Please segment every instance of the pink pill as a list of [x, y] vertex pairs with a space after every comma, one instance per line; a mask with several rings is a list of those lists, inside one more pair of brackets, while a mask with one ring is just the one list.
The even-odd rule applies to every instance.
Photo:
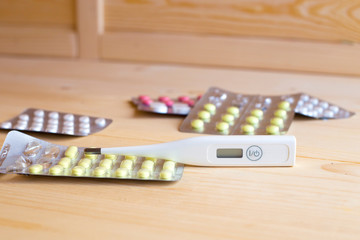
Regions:
[[169, 101], [163, 102], [167, 105], [165, 106], [172, 107], [174, 103], [172, 100], [171, 100], [167, 100]]
[[184, 102], [185, 103], [191, 99], [187, 96], [179, 96], [178, 99], [180, 102]]
[[172, 99], [168, 98], [170, 97], [165, 96], [161, 96], [157, 99], [160, 101], [165, 103], [166, 102]]
[[191, 107], [194, 106], [195, 103], [194, 100], [189, 99], [186, 103]]
[[138, 97], [140, 101], [142, 101], [150, 99], [150, 97], [146, 95], [141, 95]]
[[142, 101], [143, 104], [149, 106], [153, 101], [150, 99], [146, 99]]

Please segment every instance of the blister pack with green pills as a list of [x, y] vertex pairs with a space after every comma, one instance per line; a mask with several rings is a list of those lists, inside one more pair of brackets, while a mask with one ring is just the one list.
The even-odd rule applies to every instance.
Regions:
[[0, 173], [11, 173], [27, 175], [59, 176], [72, 177], [102, 178], [167, 181], [177, 181], [181, 179], [184, 168], [183, 164], [174, 162], [169, 159], [159, 159], [151, 157], [141, 156], [113, 154], [88, 154], [83, 152], [85, 148], [74, 146], [65, 146], [53, 144], [16, 131], [10, 131], [6, 138], [0, 154]]
[[247, 95], [235, 93], [218, 88], [213, 87], [208, 90], [196, 104], [183, 122], [180, 127], [180, 131], [185, 132], [204, 133], [208, 134], [227, 135], [278, 135], [286, 133], [290, 126], [293, 119], [298, 102], [302, 94], [297, 94], [278, 96]]

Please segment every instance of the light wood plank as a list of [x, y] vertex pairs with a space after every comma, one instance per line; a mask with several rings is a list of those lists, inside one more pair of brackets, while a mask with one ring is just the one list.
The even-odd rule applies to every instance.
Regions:
[[99, 35], [103, 33], [103, 0], [77, 0], [77, 28], [79, 43], [79, 57], [83, 59], [88, 59], [97, 60], [99, 53], [99, 40], [98, 42]]
[[183, 33], [240, 36], [271, 37], [324, 40], [329, 41], [349, 41], [360, 42], [360, 0], [288, 0], [268, 1], [260, 0], [256, 1], [250, 0], [209, 0], [205, 1], [189, 0], [105, 0], [105, 19], [106, 31], [116, 32], [121, 31], [134, 31]]
[[74, 0], [0, 0], [0, 24], [13, 24], [17, 26], [24, 26], [57, 27], [61, 27], [71, 29], [75, 29], [75, 4]]
[[[345, 77], [248, 71], [228, 69], [185, 67], [162, 65], [106, 63], [102, 62], [30, 59], [0, 58], [0, 85], [1, 119], [12, 117], [28, 106], [108, 117], [115, 121], [107, 129], [94, 135], [77, 138], [36, 134], [31, 135], [56, 143], [68, 145], [108, 147], [157, 143], [199, 135], [177, 132], [183, 117], [168, 117], [137, 112], [128, 102], [130, 97], [145, 94], [152, 96], [166, 95], [175, 97], [181, 94], [196, 95], [203, 92], [211, 85], [217, 85], [234, 91], [252, 94], [280, 94], [303, 91], [356, 111], [356, 115], [348, 119], [327, 121], [298, 118], [293, 122], [289, 133], [297, 137], [297, 162], [294, 168], [211, 168], [186, 166], [182, 180], [172, 184], [61, 178], [0, 175], [0, 230], [2, 239], [24, 239], [29, 237], [39, 239], [143, 239], [201, 239], [303, 240], [336, 239], [359, 240], [360, 230], [357, 224], [360, 220], [360, 159], [360, 104], [358, 91], [360, 83], [357, 77]], [[0, 131], [0, 142], [4, 140], [7, 131]]]
[[211, 66], [242, 67], [282, 70], [288, 70], [314, 72], [360, 75], [359, 61], [360, 51], [360, 44], [346, 44], [324, 43], [265, 39], [247, 38], [237, 38], [210, 36], [199, 36], [166, 34], [144, 33], [125, 32], [121, 33], [111, 33], [107, 32], [102, 36], [101, 47], [101, 56], [105, 59], [171, 63], [194, 64]]
[[75, 31], [61, 28], [16, 27], [0, 25], [0, 54], [34, 55], [42, 56], [65, 57], [73, 57], [77, 56], [77, 37]]

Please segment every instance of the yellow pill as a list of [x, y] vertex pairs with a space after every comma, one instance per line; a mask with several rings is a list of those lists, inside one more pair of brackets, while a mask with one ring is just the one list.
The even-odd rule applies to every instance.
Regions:
[[43, 172], [43, 166], [40, 164], [35, 164], [29, 167], [29, 172], [32, 174], [39, 174]]
[[75, 166], [72, 170], [72, 175], [75, 176], [82, 176], [84, 175], [86, 170], [85, 169], [84, 167], [80, 166]]
[[62, 174], [64, 170], [63, 166], [59, 165], [56, 165], [54, 166], [49, 169], [49, 173], [52, 175], [60, 175]]
[[272, 126], [273, 125], [280, 127], [278, 128], [283, 128], [284, 124], [284, 120], [282, 118], [274, 117], [276, 118], [272, 118], [270, 122]]
[[202, 129], [204, 126], [204, 121], [200, 119], [195, 119], [193, 120], [192, 120], [191, 124], [192, 128], [197, 129]]
[[66, 169], [70, 167], [71, 163], [71, 159], [67, 157], [64, 157], [63, 159], [62, 157], [58, 163], [58, 165], [60, 165], [64, 168]]
[[78, 164], [78, 166], [81, 166], [85, 168], [85, 169], [89, 169], [90, 168], [92, 164], [92, 160], [87, 158], [84, 158], [80, 160]]
[[216, 106], [214, 104], [208, 103], [204, 105], [204, 109], [212, 114], [214, 114], [216, 110]]
[[117, 155], [113, 154], [106, 154], [104, 155], [105, 159], [117, 160], [115, 159], [117, 159]]
[[242, 131], [247, 134], [253, 134], [255, 130], [254, 126], [250, 125], [251, 124], [247, 124], [243, 126], [242, 127]]
[[145, 157], [145, 160], [150, 160], [154, 162], [155, 164], [157, 160], [157, 158], [153, 157], [152, 157]]
[[159, 179], [168, 180], [172, 179], [173, 172], [169, 170], [162, 170], [160, 173], [159, 177], [161, 178]]
[[234, 115], [234, 116], [238, 116], [240, 111], [238, 107], [232, 106], [230, 107], [228, 107], [227, 110], [228, 113]]
[[253, 116], [250, 116], [246, 118], [246, 122], [254, 126], [258, 126], [259, 122], [259, 119], [257, 117]]
[[137, 177], [143, 179], [148, 179], [150, 177], [151, 173], [148, 169], [140, 169], [137, 173]]
[[284, 119], [286, 119], [287, 115], [287, 112], [286, 111], [282, 109], [279, 109], [274, 112], [274, 116], [277, 117]]
[[86, 153], [85, 152], [84, 157], [91, 160], [96, 160], [98, 156], [97, 154]]
[[137, 159], [137, 157], [132, 155], [125, 155], [125, 159], [127, 160], [131, 160], [135, 163]]
[[154, 162], [149, 160], [145, 160], [142, 164], [141, 168], [143, 169], [147, 169], [151, 171], [153, 171], [154, 166]]
[[129, 170], [125, 168], [118, 168], [115, 172], [115, 176], [120, 178], [124, 178], [128, 177], [129, 173]]
[[111, 169], [113, 163], [111, 159], [104, 159], [100, 161], [99, 166], [104, 168], [107, 169]]
[[122, 161], [120, 165], [120, 168], [124, 168], [130, 170], [133, 168], [133, 162], [132, 160], [128, 160], [126, 159]]
[[211, 115], [210, 112], [206, 111], [202, 110], [204, 111], [200, 111], [198, 114], [198, 117], [201, 119], [206, 120], [210, 119]]
[[260, 109], [255, 109], [251, 111], [251, 115], [256, 117], [260, 119], [263, 117], [263, 111]]
[[94, 169], [93, 174], [95, 177], [104, 177], [106, 175], [107, 169], [103, 167], [98, 167]]
[[220, 122], [216, 124], [216, 129], [219, 131], [227, 131], [229, 128], [229, 124], [226, 122]]
[[165, 170], [174, 171], [175, 169], [175, 167], [176, 163], [172, 161], [167, 161], [163, 164], [163, 168], [161, 169]]
[[280, 132], [280, 130], [278, 126], [270, 125], [266, 127], [266, 132], [271, 135], [278, 135]]
[[71, 159], [72, 160], [73, 160], [77, 157], [78, 153], [78, 147], [74, 146], [69, 146], [65, 152], [65, 157], [67, 157]]
[[279, 103], [278, 106], [279, 109], [282, 109], [287, 111], [290, 110], [290, 102], [286, 101], [283, 101]]
[[222, 120], [225, 122], [229, 123], [233, 123], [233, 122], [235, 118], [233, 115], [229, 114], [226, 114], [222, 116]]

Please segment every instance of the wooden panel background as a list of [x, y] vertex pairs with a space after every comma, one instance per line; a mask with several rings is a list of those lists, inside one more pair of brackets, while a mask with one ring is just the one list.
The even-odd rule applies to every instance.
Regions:
[[0, 0], [0, 53], [11, 54], [44, 56], [67, 57], [73, 57], [77, 56], [77, 42], [75, 14], [75, 0]]
[[134, 31], [169, 32], [239, 36], [245, 36], [308, 39], [331, 41], [345, 40], [358, 42], [360, 38], [360, 0], [279, 0], [275, 1], [267, 0], [208, 0], [204, 1], [194, 0], [105, 0], [105, 31]]

